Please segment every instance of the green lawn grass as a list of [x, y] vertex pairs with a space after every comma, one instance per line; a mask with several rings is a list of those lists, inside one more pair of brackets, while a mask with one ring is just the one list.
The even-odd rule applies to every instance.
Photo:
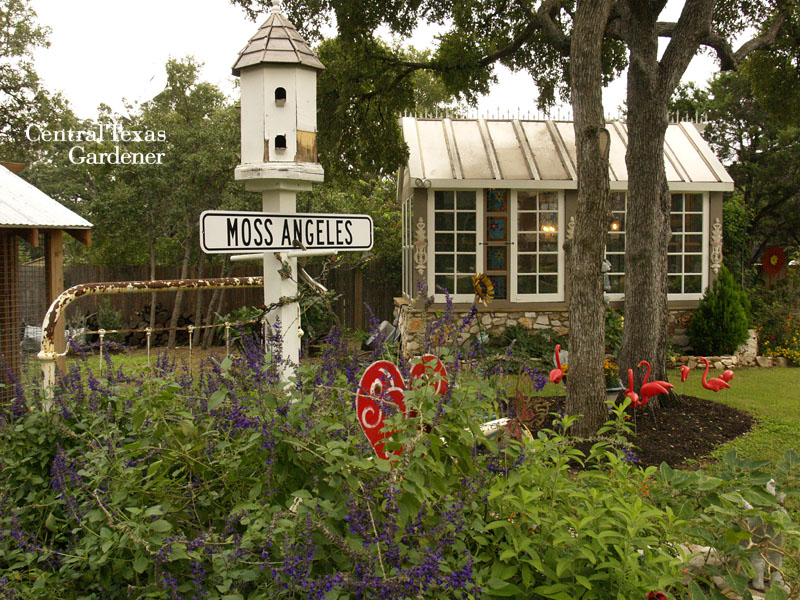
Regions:
[[[730, 388], [716, 393], [701, 386], [702, 370], [693, 370], [684, 385], [680, 381], [680, 372], [676, 369], [669, 371], [668, 378], [674, 385], [677, 393], [713, 400], [746, 411], [758, 420], [749, 433], [717, 449], [712, 456], [718, 458], [733, 447], [740, 455], [754, 459], [778, 460], [788, 448], [800, 452], [800, 368], [741, 368], [736, 370]], [[519, 389], [526, 395], [543, 396], [557, 396], [566, 394], [563, 385], [547, 383], [541, 391], [533, 392], [529, 380], [523, 376]], [[513, 375], [496, 377], [496, 384], [512, 392], [516, 389], [516, 379]], [[719, 376], [721, 372], [711, 370], [708, 378]]]
[[[682, 391], [679, 371], [670, 371], [669, 378], [676, 387], [676, 392], [713, 400], [748, 412], [757, 419], [757, 423], [749, 433], [717, 449], [712, 456], [719, 457], [730, 449], [735, 449], [741, 455], [754, 459], [778, 460], [788, 448], [800, 452], [798, 437], [800, 433], [800, 368], [742, 368], [736, 370], [730, 389], [717, 392], [704, 389], [701, 384], [702, 370], [692, 371]], [[710, 371], [709, 376], [719, 376], [720, 371]]]

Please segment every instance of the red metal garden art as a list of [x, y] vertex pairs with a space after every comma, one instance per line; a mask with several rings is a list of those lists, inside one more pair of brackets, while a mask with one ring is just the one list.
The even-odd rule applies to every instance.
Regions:
[[[359, 384], [356, 403], [357, 418], [366, 436], [379, 458], [389, 460], [390, 456], [384, 451], [384, 441], [394, 433], [384, 427], [385, 416], [395, 407], [406, 417], [406, 407], [404, 402], [405, 382], [397, 366], [389, 361], [381, 360], [373, 363], [366, 369]], [[427, 380], [438, 395], [446, 394], [448, 387], [446, 368], [440, 359], [434, 355], [426, 354], [413, 364], [410, 372], [412, 379]], [[398, 449], [391, 454], [398, 457], [402, 451]]]

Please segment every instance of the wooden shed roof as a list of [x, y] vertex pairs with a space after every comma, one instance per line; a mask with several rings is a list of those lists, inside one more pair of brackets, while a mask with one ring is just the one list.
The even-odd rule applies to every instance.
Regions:
[[91, 223], [55, 200], [0, 164], [0, 227], [17, 228], [49, 228], [72, 229], [88, 229], [92, 227]]
[[[512, 187], [520, 189], [575, 189], [578, 183], [573, 122], [569, 121], [502, 119], [463, 119], [402, 117], [402, 129], [404, 138], [409, 147], [408, 175], [412, 186], [453, 187]], [[733, 181], [701, 135], [697, 125], [689, 122], [671, 123], [666, 132], [664, 155], [667, 178], [671, 189], [675, 191], [733, 191]], [[612, 189], [626, 189], [628, 177], [625, 156], [628, 141], [626, 125], [618, 120], [606, 124], [611, 137], [609, 174]]]

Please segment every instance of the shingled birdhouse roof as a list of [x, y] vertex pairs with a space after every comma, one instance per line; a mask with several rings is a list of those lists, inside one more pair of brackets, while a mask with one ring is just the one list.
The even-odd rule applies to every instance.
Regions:
[[242, 69], [266, 63], [301, 64], [321, 71], [325, 68], [291, 22], [280, 11], [279, 2], [273, 0], [273, 6], [267, 19], [240, 53], [237, 60], [232, 69], [233, 76], [239, 76]]

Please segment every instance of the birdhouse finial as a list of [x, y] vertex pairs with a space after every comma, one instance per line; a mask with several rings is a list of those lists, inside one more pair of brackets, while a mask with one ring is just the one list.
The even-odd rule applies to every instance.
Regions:
[[281, 0], [272, 0], [272, 6], [269, 13], [274, 14], [281, 13], [282, 11], [281, 4]]

